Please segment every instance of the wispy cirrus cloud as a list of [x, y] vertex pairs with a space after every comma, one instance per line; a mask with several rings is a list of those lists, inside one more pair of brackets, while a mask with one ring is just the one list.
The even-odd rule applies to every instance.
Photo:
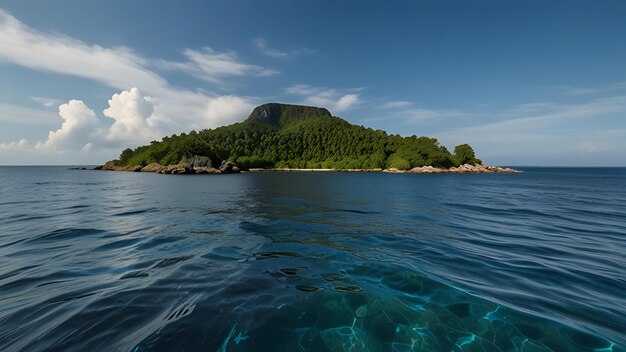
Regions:
[[528, 164], [523, 161], [530, 157], [536, 160], [535, 164], [552, 165], [578, 165], [582, 163], [589, 165], [591, 159], [593, 164], [602, 165], [608, 163], [622, 165], [626, 165], [626, 121], [621, 116], [626, 113], [626, 95], [612, 97], [592, 99], [586, 102], [573, 104], [539, 103], [521, 104], [505, 110], [491, 113], [498, 121], [451, 129], [435, 134], [441, 141], [449, 145], [453, 145], [468, 142], [474, 146], [479, 155], [499, 163], [514, 164]]
[[259, 51], [265, 55], [275, 58], [287, 59], [306, 54], [311, 54], [315, 52], [314, 50], [307, 48], [300, 48], [288, 50], [280, 50], [270, 47], [268, 41], [264, 38], [256, 38], [254, 41], [255, 45]]
[[343, 112], [353, 108], [363, 102], [358, 93], [361, 89], [334, 89], [300, 84], [289, 87], [284, 91], [288, 94], [302, 97], [304, 103], [327, 108], [333, 112]]
[[413, 107], [413, 103], [406, 101], [390, 101], [379, 106], [380, 109], [405, 109]]
[[158, 68], [174, 69], [179, 70], [211, 82], [217, 82], [222, 78], [230, 76], [253, 76], [260, 77], [278, 74], [277, 70], [265, 68], [261, 66], [242, 62], [234, 51], [219, 52], [207, 46], [199, 50], [187, 49], [182, 52], [187, 61], [177, 62], [144, 58], [133, 50], [126, 47], [107, 48], [97, 45], [91, 45], [70, 37], [54, 34], [48, 34], [32, 29], [8, 13], [0, 9], [0, 45], [0, 60], [14, 63], [31, 69], [70, 75], [91, 79], [119, 89], [127, 89], [139, 85], [143, 89], [152, 93], [170, 88], [166, 80], [151, 68], [156, 61]]
[[62, 101], [57, 99], [52, 98], [40, 97], [31, 97], [30, 99], [44, 106], [49, 108], [52, 107], [57, 106], [62, 103]]
[[139, 83], [151, 89], [162, 88], [168, 85], [163, 78], [147, 69], [148, 62], [127, 47], [106, 48], [96, 45], [90, 45], [78, 40], [69, 37], [56, 34], [48, 34], [32, 29], [8, 13], [0, 9], [0, 48], [0, 60], [20, 65], [35, 70], [76, 76], [91, 79], [116, 88], [127, 89]]
[[[399, 122], [412, 123], [419, 122], [419, 127], [425, 127], [429, 130], [428, 135], [435, 137], [444, 145], [451, 146], [469, 142], [485, 162], [506, 165], [529, 165], [528, 160], [533, 160], [533, 165], [626, 165], [626, 121], [623, 117], [626, 112], [626, 94], [601, 97], [585, 96], [581, 94], [576, 103], [563, 103], [543, 101], [526, 103], [493, 109], [483, 106], [479, 108], [441, 109], [422, 108], [411, 102], [400, 100], [383, 102], [377, 106], [383, 118], [378, 117], [369, 119], [376, 122], [393, 120]], [[609, 87], [619, 87], [620, 83]], [[604, 91], [608, 94], [615, 91]]]
[[385, 110], [396, 118], [397, 118], [405, 122], [418, 122], [432, 119], [453, 118], [466, 116], [467, 114], [458, 110], [442, 109], [439, 110], [420, 107], [411, 102], [405, 101], [389, 101], [378, 106], [379, 109]]
[[0, 103], [0, 122], [21, 124], [22, 125], [49, 125], [58, 123], [58, 118], [55, 113], [42, 109], [36, 109], [12, 104]]
[[236, 53], [231, 51], [225, 52], [219, 52], [207, 46], [199, 50], [185, 49], [183, 54], [189, 61], [183, 62], [159, 61], [159, 66], [168, 69], [179, 70], [198, 78], [213, 83], [221, 83], [222, 79], [229, 76], [253, 76], [260, 77], [274, 75], [281, 72], [256, 65], [244, 63], [238, 58]]
[[567, 87], [563, 89], [563, 92], [568, 95], [584, 95], [605, 94], [615, 93], [617, 92], [622, 92], [626, 90], [626, 82], [620, 82], [589, 88], [581, 88]]
[[529, 123], [530, 121], [534, 125], [541, 123], [592, 117], [594, 116], [626, 111], [626, 95], [592, 99], [586, 102], [573, 104], [541, 103], [529, 103], [518, 105], [507, 111], [497, 114], [504, 117], [512, 117], [514, 118], [506, 121], [519, 121]]

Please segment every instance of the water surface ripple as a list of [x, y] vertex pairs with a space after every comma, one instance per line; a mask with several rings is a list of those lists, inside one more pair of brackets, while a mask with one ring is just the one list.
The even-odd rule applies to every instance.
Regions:
[[577, 351], [626, 351], [626, 168], [528, 168], [524, 174], [470, 175], [414, 175], [367, 173], [251, 173], [235, 175], [173, 176], [140, 173], [71, 171], [63, 167], [0, 167], [0, 351], [116, 350], [121, 351]]

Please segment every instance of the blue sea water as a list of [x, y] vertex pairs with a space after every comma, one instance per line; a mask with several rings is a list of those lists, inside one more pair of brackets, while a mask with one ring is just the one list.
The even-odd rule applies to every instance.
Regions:
[[0, 351], [175, 351], [626, 351], [626, 168], [526, 168], [524, 174], [428, 175], [365, 173], [247, 173], [231, 175], [182, 175], [68, 170], [64, 167], [0, 167]]

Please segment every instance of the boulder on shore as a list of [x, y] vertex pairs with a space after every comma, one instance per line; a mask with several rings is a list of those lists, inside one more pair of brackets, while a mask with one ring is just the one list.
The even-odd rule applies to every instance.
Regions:
[[436, 168], [432, 166], [424, 166], [422, 167], [415, 167], [408, 171], [411, 173], [443, 173], [447, 171], [446, 169]]
[[115, 161], [112, 160], [107, 162], [103, 165], [99, 166], [95, 168], [96, 170], [115, 171], [134, 171], [134, 166], [131, 167], [127, 166], [123, 166], [117, 165]]
[[165, 166], [165, 168], [160, 171], [160, 173], [165, 174], [182, 174], [186, 173], [186, 169], [184, 164], [176, 164], [174, 165], [169, 165]]
[[193, 167], [193, 170], [195, 174], [219, 174], [222, 172], [218, 169], [216, 169], [212, 167]]
[[233, 163], [226, 160], [223, 160], [220, 165], [219, 169], [221, 172], [222, 173], [239, 173], [240, 171], [240, 169], [234, 164]]
[[159, 173], [167, 167], [156, 163], [152, 163], [145, 166], [141, 169], [141, 172], [152, 172]]

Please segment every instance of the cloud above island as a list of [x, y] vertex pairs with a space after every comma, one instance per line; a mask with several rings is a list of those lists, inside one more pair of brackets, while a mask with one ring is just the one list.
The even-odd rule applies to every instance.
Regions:
[[398, 118], [402, 119], [404, 123], [410, 123], [421, 122], [425, 120], [459, 118], [467, 115], [468, 114], [457, 110], [445, 109], [429, 109], [420, 107], [411, 102], [405, 101], [390, 101], [378, 106], [379, 109], [383, 110], [388, 118]]
[[[278, 71], [240, 62], [234, 52], [220, 53], [208, 47], [198, 50], [186, 49], [182, 52], [188, 61], [174, 62], [145, 58], [127, 47], [117, 47], [107, 48], [97, 45], [90, 45], [74, 38], [61, 35], [44, 33], [31, 28], [6, 12], [0, 9], [0, 48], [0, 60], [36, 70], [80, 77], [93, 80], [117, 89], [126, 90], [136, 86], [149, 94], [168, 99], [181, 96], [185, 104], [205, 98], [214, 98], [219, 95], [214, 93], [200, 92], [177, 88], [172, 86], [153, 69], [165, 66], [183, 71], [209, 81], [218, 81], [220, 77], [233, 76], [252, 76], [261, 77], [278, 73]], [[32, 98], [41, 102], [42, 98]], [[204, 110], [203, 106], [198, 110]]]
[[[91, 45], [79, 40], [58, 34], [44, 33], [29, 27], [0, 8], [0, 62], [10, 63], [34, 70], [84, 78], [109, 86], [117, 91], [108, 102], [109, 106], [100, 113], [95, 112], [79, 99], [72, 99], [58, 107], [63, 122], [60, 128], [50, 131], [46, 140], [31, 142], [21, 139], [16, 142], [0, 143], [0, 150], [26, 149], [68, 151], [84, 150], [85, 145], [107, 147], [118, 150], [123, 146], [138, 146], [164, 135], [194, 129], [211, 128], [243, 120], [258, 101], [255, 97], [224, 95], [208, 91], [183, 89], [170, 85], [155, 69], [170, 69], [179, 70], [206, 81], [217, 83], [225, 77], [262, 77], [279, 73], [278, 71], [241, 62], [233, 51], [221, 53], [208, 47], [199, 50], [187, 49], [182, 52], [187, 61], [175, 62], [148, 59], [126, 47], [115, 47], [107, 48], [97, 45]], [[40, 116], [51, 116], [43, 111], [4, 104], [3, 112], [8, 112], [10, 121], [16, 123], [41, 120]], [[34, 97], [31, 99], [48, 108], [61, 103], [56, 99]]]
[[133, 145], [140, 141], [144, 143], [161, 135], [158, 129], [158, 122], [153, 113], [153, 106], [137, 88], [115, 94], [109, 101], [109, 106], [102, 113], [112, 121], [103, 121], [97, 117], [97, 114], [82, 101], [74, 99], [58, 107], [58, 114], [63, 122], [59, 128], [49, 132], [46, 140], [31, 143], [24, 138], [18, 142], [0, 144], [0, 149], [10, 150], [25, 149], [32, 149], [40, 151], [56, 151], [65, 152], [90, 150], [94, 146], [100, 148], [119, 148], [119, 144], [126, 144]]
[[273, 75], [280, 73], [279, 71], [272, 69], [265, 68], [261, 66], [244, 63], [239, 60], [236, 53], [231, 51], [220, 53], [207, 46], [199, 50], [187, 49], [182, 52], [188, 61], [184, 62], [159, 61], [159, 65], [163, 68], [174, 70], [179, 70], [195, 77], [211, 83], [222, 83], [222, 79], [229, 76], [250, 76], [261, 77]]
[[[156, 112], [151, 98], [145, 95], [137, 88], [133, 88], [115, 94], [108, 101], [108, 107], [102, 111], [102, 115], [108, 118], [104, 120], [98, 118], [96, 113], [81, 100], [72, 100], [59, 106], [58, 113], [63, 122], [59, 129], [50, 131], [46, 140], [33, 143], [23, 139], [18, 142], [0, 144], [0, 150], [7, 150], [32, 149], [36, 150], [69, 152], [74, 151], [88, 151], [94, 147], [107, 150], [111, 149], [119, 151], [120, 146], [137, 146], [158, 139], [164, 135], [163, 130], [169, 127], [171, 122], [166, 118], [159, 116]], [[230, 122], [230, 118], [247, 113], [252, 109], [253, 104], [239, 97], [231, 96], [221, 96], [207, 100], [205, 115], [213, 117], [216, 123], [220, 125]]]
[[[623, 116], [626, 112], [626, 95], [592, 99], [586, 102], [565, 104], [547, 103], [535, 103], [521, 104], [494, 114], [489, 119], [497, 118], [494, 122], [449, 129], [434, 135], [444, 144], [453, 145], [469, 142], [484, 159], [495, 163], [526, 164], [529, 157], [534, 157], [536, 165], [604, 165], [614, 160], [626, 164], [626, 127]], [[606, 124], [614, 128], [605, 128]]]
[[[626, 114], [626, 85], [618, 64], [601, 61], [619, 61], [620, 51], [594, 59], [594, 66], [572, 54], [557, 59], [555, 51], [538, 65], [508, 60], [514, 57], [525, 57], [526, 52], [515, 46], [493, 52], [499, 57], [468, 58], [468, 63], [457, 59], [473, 50], [464, 47], [454, 31], [439, 37], [450, 44], [443, 50], [421, 50], [417, 43], [374, 40], [380, 28], [367, 26], [361, 29], [371, 36], [337, 35], [335, 27], [296, 27], [287, 34], [283, 23], [252, 24], [239, 21], [240, 8], [231, 5], [233, 13], [216, 11], [214, 21], [206, 21], [206, 12], [193, 21], [190, 11], [181, 17], [160, 9], [143, 18], [121, 16], [115, 27], [102, 14], [114, 9], [92, 6], [49, 6], [47, 10], [32, 12], [29, 6], [17, 2], [1, 6], [11, 11], [0, 10], [0, 70], [2, 77], [0, 107], [0, 164], [102, 162], [117, 156], [122, 148], [141, 145], [170, 134], [220, 126], [243, 120], [256, 105], [274, 100], [322, 107], [353, 123], [404, 135], [425, 135], [439, 138], [448, 148], [468, 141], [488, 163], [625, 165]], [[80, 11], [85, 21], [67, 20]], [[605, 31], [605, 36], [619, 38], [618, 30]], [[305, 43], [314, 43], [316, 50], [307, 49]], [[437, 29], [445, 32], [453, 28], [444, 26]], [[176, 8], [182, 12], [191, 10], [185, 6]], [[268, 7], [256, 9], [262, 14]], [[599, 42], [605, 50], [608, 42]], [[587, 47], [596, 41], [585, 41]], [[553, 60], [551, 67], [543, 63]], [[563, 38], [554, 38], [560, 44]]]
[[43, 106], [48, 108], [52, 107], [57, 106], [63, 102], [57, 99], [41, 97], [31, 97], [31, 101], [32, 100], [39, 103]]
[[76, 76], [94, 80], [116, 88], [127, 89], [140, 83], [145, 89], [158, 90], [167, 87], [165, 79], [147, 69], [148, 61], [126, 47], [106, 48], [96, 45], [90, 45], [75, 39], [57, 34], [46, 34], [31, 28], [6, 12], [0, 9], [0, 48], [0, 60], [12, 63], [35, 70]]
[[59, 114], [64, 121], [61, 127], [54, 131], [50, 131], [46, 141], [37, 143], [35, 147], [39, 149], [56, 150], [81, 150], [93, 141], [99, 139], [102, 132], [100, 121], [96, 117], [94, 111], [90, 109], [80, 100], [72, 100], [67, 103], [59, 106]]
[[362, 89], [348, 89], [344, 90], [327, 88], [310, 86], [310, 85], [301, 84], [289, 87], [285, 90], [287, 94], [298, 96], [303, 99], [302, 104], [306, 104], [328, 108], [332, 112], [343, 112], [353, 108], [363, 102], [359, 94], [356, 93]]

